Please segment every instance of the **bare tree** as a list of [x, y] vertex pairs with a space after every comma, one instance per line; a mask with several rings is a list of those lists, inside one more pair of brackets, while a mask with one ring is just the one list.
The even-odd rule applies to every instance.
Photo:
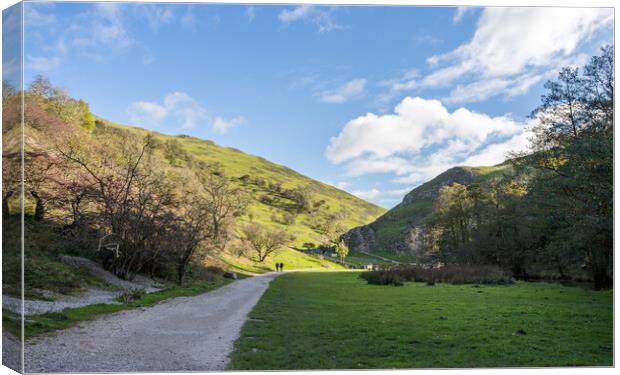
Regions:
[[284, 231], [280, 230], [269, 230], [253, 222], [242, 227], [242, 240], [248, 250], [254, 254], [255, 254], [258, 262], [264, 262], [267, 257], [279, 250], [292, 240], [291, 236]]
[[177, 258], [177, 271], [179, 284], [183, 284], [186, 272], [191, 260], [198, 254], [205, 255], [212, 252], [221, 251], [227, 244], [232, 226], [236, 217], [242, 215], [247, 205], [247, 198], [237, 189], [232, 186], [222, 171], [217, 170], [213, 173], [204, 173], [199, 177], [200, 183], [196, 192], [186, 194], [192, 197], [186, 200], [180, 210], [178, 223], [179, 249], [179, 254]]
[[228, 231], [234, 217], [242, 215], [248, 203], [247, 197], [243, 195], [239, 189], [232, 187], [228, 180], [223, 172], [218, 169], [210, 173], [208, 172], [203, 173], [199, 176], [201, 183], [201, 188], [203, 191], [201, 203], [208, 215], [212, 229], [212, 239], [222, 245], [225, 245], [228, 238]]
[[57, 146], [56, 151], [62, 157], [80, 167], [84, 173], [84, 177], [90, 181], [95, 194], [94, 200], [101, 208], [98, 212], [99, 225], [122, 238], [123, 250], [118, 258], [108, 256], [104, 265], [120, 277], [128, 279], [132, 279], [140, 268], [144, 255], [143, 251], [149, 234], [155, 232], [155, 217], [162, 212], [161, 208], [172, 202], [171, 186], [166, 186], [161, 179], [145, 169], [143, 165], [153, 149], [153, 138], [149, 136], [140, 139], [127, 134], [122, 137], [107, 137], [101, 144], [84, 146], [75, 137]]

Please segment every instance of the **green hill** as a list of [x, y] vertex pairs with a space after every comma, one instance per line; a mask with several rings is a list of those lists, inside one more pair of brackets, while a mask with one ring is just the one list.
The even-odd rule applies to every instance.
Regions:
[[[98, 117], [95, 128], [90, 136], [93, 142], [110, 131], [134, 133], [140, 135], [151, 135], [161, 144], [161, 148], [168, 165], [164, 166], [170, 175], [182, 176], [190, 169], [202, 166], [216, 167], [222, 171], [231, 183], [249, 196], [249, 202], [244, 215], [236, 219], [236, 227], [252, 222], [271, 228], [284, 230], [295, 238], [288, 246], [262, 263], [252, 262], [246, 257], [237, 256], [230, 252], [225, 252], [216, 259], [210, 259], [220, 266], [242, 272], [255, 273], [273, 270], [274, 262], [284, 262], [287, 269], [315, 268], [342, 268], [338, 264], [313, 257], [303, 252], [304, 245], [311, 243], [315, 246], [321, 245], [321, 238], [316, 229], [317, 223], [330, 215], [339, 215], [341, 225], [347, 229], [370, 223], [386, 210], [330, 185], [309, 178], [285, 166], [273, 163], [261, 157], [245, 153], [237, 149], [221, 146], [211, 141], [184, 135], [174, 136], [165, 135], [140, 128], [116, 124]], [[33, 149], [37, 147], [39, 138], [45, 134], [34, 129], [26, 129], [27, 146]], [[309, 210], [300, 210], [300, 200], [310, 206]]]
[[[184, 135], [169, 136], [139, 128], [116, 124], [99, 118], [98, 126], [110, 126], [127, 131], [153, 135], [165, 144], [174, 144], [174, 155], [170, 155], [169, 162], [176, 168], [189, 168], [192, 163], [199, 161], [212, 165], [218, 164], [233, 184], [250, 194], [251, 202], [245, 215], [238, 220], [238, 226], [250, 221], [271, 227], [283, 229], [295, 237], [290, 249], [284, 250], [269, 260], [268, 264], [257, 264], [246, 259], [234, 257], [225, 253], [222, 258], [231, 268], [253, 272], [263, 272], [267, 266], [273, 269], [273, 262], [283, 262], [291, 268], [331, 268], [340, 266], [332, 262], [320, 261], [299, 251], [307, 243], [320, 244], [321, 240], [319, 233], [313, 228], [315, 221], [327, 215], [341, 213], [341, 224], [348, 229], [372, 222], [386, 210], [330, 185], [309, 178], [285, 166], [273, 163], [259, 156], [248, 154], [234, 148], [220, 146], [211, 141]], [[313, 214], [296, 210], [297, 202], [289, 196], [292, 191], [304, 191], [317, 209]]]
[[343, 236], [353, 250], [381, 254], [419, 255], [422, 250], [422, 239], [424, 223], [431, 218], [433, 211], [433, 206], [441, 188], [457, 183], [464, 185], [478, 183], [484, 188], [492, 179], [513, 175], [513, 168], [510, 163], [506, 162], [495, 166], [487, 167], [454, 167], [446, 171], [429, 181], [415, 188], [404, 197], [401, 203], [385, 213], [372, 223], [354, 228]]

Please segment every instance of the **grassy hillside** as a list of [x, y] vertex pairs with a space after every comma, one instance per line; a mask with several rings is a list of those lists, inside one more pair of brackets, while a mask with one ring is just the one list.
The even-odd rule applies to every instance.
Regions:
[[[433, 179], [421, 185], [414, 189], [404, 197], [402, 202], [381, 216], [375, 221], [368, 225], [348, 233], [346, 237], [351, 238], [350, 245], [354, 248], [364, 247], [364, 250], [379, 253], [407, 254], [412, 252], [415, 246], [408, 243], [414, 240], [411, 230], [422, 225], [432, 214], [434, 202], [441, 188], [456, 183], [467, 185], [473, 183], [479, 183], [484, 190], [493, 179], [512, 176], [514, 172], [511, 164], [506, 162], [495, 166], [483, 167], [454, 167], [444, 172]], [[361, 240], [365, 243], [360, 244], [360, 237], [354, 233], [360, 229], [366, 233]]]
[[[236, 230], [247, 223], [253, 222], [272, 229], [282, 229], [294, 238], [287, 247], [272, 255], [262, 263], [255, 262], [231, 249], [217, 256], [210, 256], [204, 265], [213, 265], [247, 274], [259, 273], [273, 270], [276, 262], [285, 263], [285, 269], [341, 269], [340, 265], [328, 260], [320, 260], [301, 251], [305, 244], [320, 245], [321, 239], [315, 229], [319, 222], [332, 215], [341, 217], [341, 226], [349, 228], [369, 223], [382, 214], [385, 210], [329, 185], [313, 180], [286, 167], [236, 149], [220, 146], [210, 141], [187, 136], [170, 136], [135, 127], [113, 123], [101, 118], [93, 117], [87, 109], [86, 117], [81, 117], [82, 112], [74, 108], [77, 101], [63, 97], [59, 102], [55, 96], [45, 97], [27, 91], [25, 112], [26, 122], [23, 137], [27, 158], [27, 192], [24, 197], [24, 211], [27, 220], [26, 231], [27, 242], [25, 266], [27, 297], [43, 298], [39, 290], [50, 290], [65, 294], [78, 294], [89, 286], [104, 287], [88, 274], [78, 272], [61, 262], [61, 255], [68, 254], [96, 258], [97, 241], [105, 231], [95, 227], [64, 227], [71, 223], [69, 197], [65, 176], [74, 177], [68, 164], [59, 163], [56, 147], [58, 141], [66, 147], [72, 142], [86, 150], [99, 146], [111, 152], [108, 159], [120, 166], [127, 161], [120, 153], [122, 140], [148, 135], [155, 139], [152, 168], [148, 173], [173, 184], [175, 192], [181, 195], [195, 191], [197, 181], [195, 172], [203, 168], [212, 173], [216, 170], [225, 174], [229, 184], [243, 192], [249, 202], [244, 215], [235, 218]], [[20, 255], [18, 243], [18, 221], [20, 208], [19, 185], [19, 148], [21, 144], [21, 97], [15, 95], [14, 102], [3, 114], [3, 185], [10, 192], [3, 201], [8, 208], [4, 229], [14, 235], [3, 237], [5, 283], [5, 292], [15, 295], [20, 295]], [[174, 275], [174, 264], [162, 264], [157, 272], [170, 278]], [[82, 214], [93, 215], [93, 202], [89, 201], [81, 206]], [[37, 218], [35, 207], [44, 207], [44, 214]], [[99, 151], [94, 151], [89, 157], [94, 161]], [[36, 190], [40, 200], [32, 194]]]
[[[203, 162], [209, 165], [218, 165], [233, 184], [248, 194], [251, 198], [245, 215], [239, 218], [237, 226], [243, 225], [251, 221], [269, 227], [283, 229], [294, 237], [289, 249], [285, 249], [261, 264], [226, 253], [222, 255], [223, 264], [242, 272], [251, 273], [263, 272], [274, 269], [275, 262], [284, 262], [287, 269], [316, 268], [341, 268], [337, 264], [327, 261], [321, 261], [294, 249], [301, 249], [305, 243], [320, 244], [320, 237], [313, 227], [316, 221], [330, 214], [341, 214], [343, 227], [350, 228], [370, 223], [383, 213], [384, 209], [330, 185], [311, 179], [287, 167], [273, 163], [259, 156], [248, 154], [233, 148], [220, 146], [211, 141], [183, 135], [169, 136], [139, 128], [116, 124], [99, 118], [98, 127], [112, 127], [126, 131], [142, 134], [151, 134], [165, 145], [174, 145], [168, 158], [169, 163], [176, 169], [194, 168], [197, 163]], [[296, 202], [286, 197], [286, 191], [291, 191], [296, 189], [303, 190], [317, 209], [313, 214], [295, 211]]]

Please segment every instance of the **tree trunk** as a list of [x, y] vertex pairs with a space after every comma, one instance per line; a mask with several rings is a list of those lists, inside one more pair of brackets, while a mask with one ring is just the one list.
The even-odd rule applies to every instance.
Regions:
[[557, 267], [560, 277], [561, 280], [567, 280], [568, 278], [564, 271], [564, 267], [562, 265], [562, 261], [559, 256], [560, 255], [556, 255], [555, 258], [557, 266]]
[[597, 251], [596, 249], [588, 249], [587, 258], [588, 268], [591, 274], [595, 290], [599, 290], [612, 287], [613, 285], [613, 279], [608, 274], [608, 265], [612, 255], [611, 255], [604, 250]]
[[9, 191], [3, 196], [2, 205], [2, 215], [3, 219], [8, 219], [10, 215], [10, 212], [8, 202], [9, 198], [15, 193], [13, 191]]
[[184, 281], [185, 277], [186, 266], [182, 262], [178, 264], [177, 268], [178, 278], [178, 282], [180, 286], [183, 286]]
[[598, 270], [593, 276], [594, 285], [594, 289], [597, 290], [605, 289], [610, 288], [613, 286], [613, 279], [607, 275], [607, 274], [606, 270]]
[[45, 208], [42, 200], [36, 191], [31, 191], [31, 195], [35, 198], [36, 205], [35, 207], [34, 220], [39, 222], [43, 220], [44, 218], [45, 212]]
[[189, 262], [193, 253], [193, 248], [187, 248], [177, 264], [178, 281], [179, 285], [183, 285], [185, 278], [186, 271], [189, 264]]

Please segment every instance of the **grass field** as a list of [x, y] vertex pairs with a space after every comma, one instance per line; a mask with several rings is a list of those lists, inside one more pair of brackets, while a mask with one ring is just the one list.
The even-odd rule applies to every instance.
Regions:
[[474, 367], [609, 366], [613, 364], [613, 334], [612, 291], [599, 292], [550, 284], [518, 282], [510, 286], [485, 286], [409, 283], [402, 287], [367, 285], [356, 272], [289, 273], [275, 280], [251, 314], [235, 347], [230, 368], [259, 370], [278, 369], [439, 368]]

